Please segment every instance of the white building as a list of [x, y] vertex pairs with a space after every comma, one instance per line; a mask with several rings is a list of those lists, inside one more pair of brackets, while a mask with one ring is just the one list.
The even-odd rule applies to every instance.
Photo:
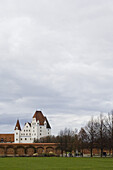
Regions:
[[41, 111], [36, 111], [32, 119], [31, 123], [27, 122], [27, 124], [26, 122], [22, 130], [21, 129], [20, 124], [18, 119], [17, 121], [14, 131], [15, 129], [14, 138], [14, 142], [17, 143], [32, 143], [35, 141], [33, 140], [39, 139], [43, 137], [50, 136], [51, 134], [51, 128], [47, 119], [42, 113]]

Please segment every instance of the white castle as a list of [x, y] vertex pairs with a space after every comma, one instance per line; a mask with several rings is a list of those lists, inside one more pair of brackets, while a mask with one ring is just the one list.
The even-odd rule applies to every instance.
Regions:
[[27, 122], [27, 124], [26, 122], [22, 130], [21, 129], [20, 124], [18, 119], [14, 130], [15, 131], [14, 136], [14, 142], [17, 143], [33, 143], [34, 141], [43, 137], [50, 136], [51, 134], [51, 128], [49, 123], [47, 119], [42, 113], [41, 111], [36, 111], [32, 119], [31, 123]]

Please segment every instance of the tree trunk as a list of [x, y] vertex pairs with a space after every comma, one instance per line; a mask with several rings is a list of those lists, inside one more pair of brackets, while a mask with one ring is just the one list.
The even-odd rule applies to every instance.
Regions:
[[93, 156], [93, 149], [91, 147], [90, 152], [92, 158]]
[[103, 157], [103, 148], [101, 148], [101, 157]]

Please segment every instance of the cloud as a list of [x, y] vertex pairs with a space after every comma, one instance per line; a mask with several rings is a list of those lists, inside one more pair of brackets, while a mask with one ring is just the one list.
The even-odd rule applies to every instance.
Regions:
[[[41, 109], [48, 118], [53, 128], [53, 133], [57, 134], [61, 128], [66, 127], [78, 128], [84, 125], [85, 123], [91, 115], [96, 115], [100, 112], [109, 112], [112, 108], [113, 98], [112, 96], [113, 90], [112, 86], [113, 82], [113, 52], [112, 45], [113, 39], [112, 33], [113, 27], [112, 20], [113, 12], [112, 8], [113, 4], [111, 0], [107, 1], [103, 0], [97, 1], [72, 1], [63, 0], [61, 1], [37, 1], [33, 0], [21, 1], [17, 1], [11, 0], [10, 2], [6, 0], [6, 1], [0, 3], [0, 99], [1, 131], [8, 131], [6, 126], [12, 127], [16, 117], [20, 117], [21, 120], [26, 121], [26, 116], [30, 121], [36, 109]], [[4, 112], [8, 116], [4, 117]], [[10, 121], [3, 121], [7, 119]]]

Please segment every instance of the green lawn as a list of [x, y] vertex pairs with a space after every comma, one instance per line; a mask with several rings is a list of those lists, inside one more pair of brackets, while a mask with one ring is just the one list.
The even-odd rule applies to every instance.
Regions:
[[42, 157], [44, 158], [38, 157], [19, 157], [11, 158], [6, 157], [8, 158], [0, 158], [0, 170], [113, 170], [113, 159], [111, 158], [69, 158], [51, 157], [53, 158], [47, 157]]

